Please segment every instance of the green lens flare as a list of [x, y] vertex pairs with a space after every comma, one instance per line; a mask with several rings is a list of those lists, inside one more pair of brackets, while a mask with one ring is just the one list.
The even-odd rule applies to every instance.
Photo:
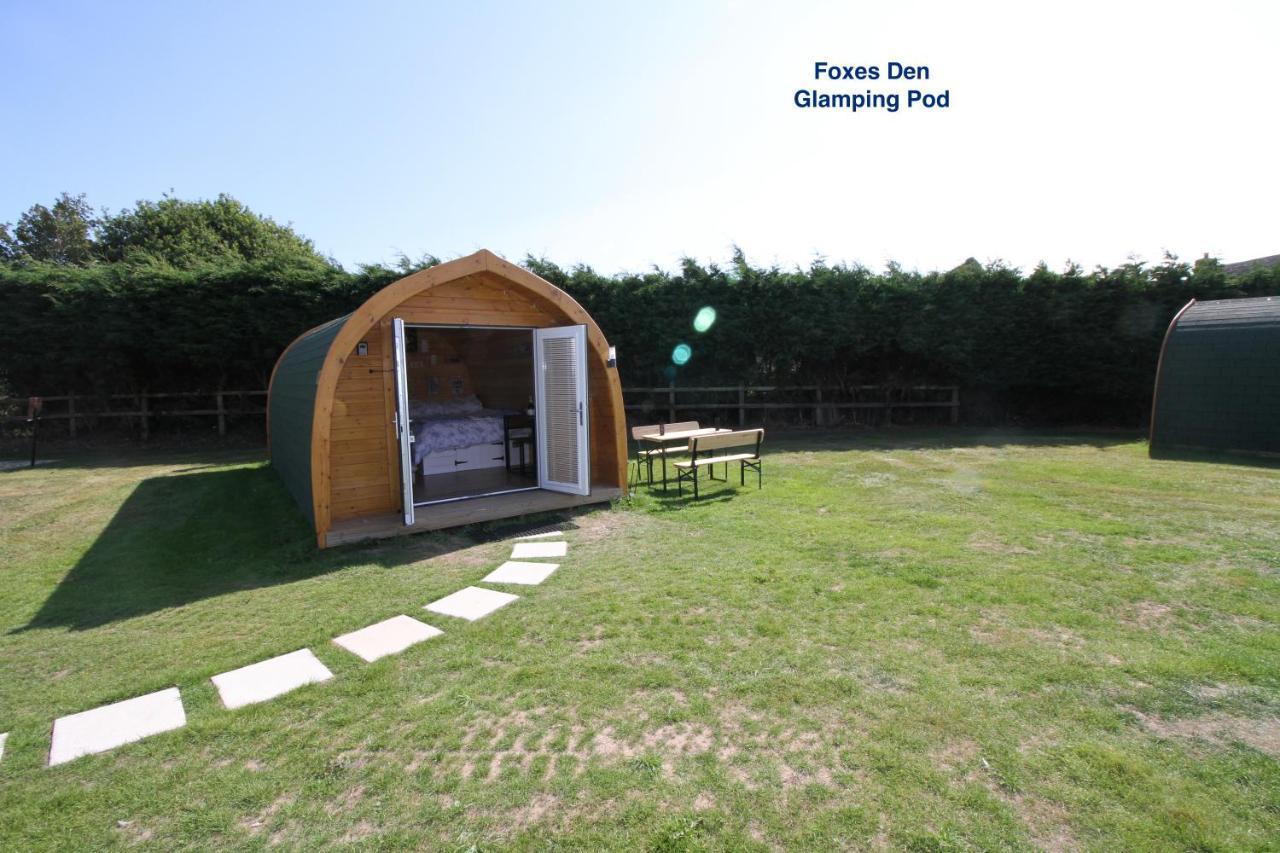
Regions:
[[674, 348], [672, 355], [672, 361], [677, 365], [684, 365], [689, 361], [692, 355], [692, 350], [687, 344], [681, 343]]
[[715, 322], [717, 314], [715, 308], [708, 306], [703, 306], [697, 313], [693, 321], [694, 330], [700, 333], [704, 333], [710, 329]]

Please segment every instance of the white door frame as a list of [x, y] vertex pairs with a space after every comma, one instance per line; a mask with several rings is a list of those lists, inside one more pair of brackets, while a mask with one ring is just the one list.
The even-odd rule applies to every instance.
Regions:
[[396, 398], [395, 426], [399, 448], [402, 495], [403, 521], [406, 526], [413, 526], [415, 518], [413, 492], [413, 478], [412, 445], [414, 439], [410, 425], [408, 394], [407, 362], [405, 350], [405, 322], [399, 318], [393, 318], [393, 339]]
[[[590, 432], [587, 382], [586, 325], [534, 329], [536, 431], [539, 486], [548, 490], [580, 495], [590, 495]], [[550, 449], [553, 442], [558, 443], [557, 452], [564, 453], [564, 441], [576, 441], [577, 469], [573, 480], [554, 480], [549, 473]], [[567, 341], [571, 343], [570, 364], [561, 366], [570, 368], [572, 374], [558, 376], [560, 387], [548, 389], [548, 365], [544, 346], [555, 341]], [[548, 390], [558, 393], [554, 407], [548, 399]]]
[[[524, 332], [529, 335], [530, 353], [530, 382], [536, 397], [536, 374], [537, 361], [533, 353], [536, 342], [534, 337], [535, 327], [523, 326], [464, 324], [454, 323], [411, 323], [405, 323], [405, 329], [430, 329], [452, 331], [478, 331], [491, 330], [511, 332]], [[506, 494], [538, 490], [538, 485], [499, 489], [467, 495], [445, 498], [418, 500], [414, 498], [413, 505], [417, 508], [432, 506]], [[410, 476], [417, 476], [411, 469]]]

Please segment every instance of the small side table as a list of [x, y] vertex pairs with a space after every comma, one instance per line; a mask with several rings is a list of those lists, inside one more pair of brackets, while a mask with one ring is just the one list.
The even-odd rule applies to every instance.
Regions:
[[[519, 469], [521, 474], [527, 474], [527, 465], [532, 464], [536, 465], [535, 417], [524, 414], [504, 416], [504, 458], [507, 472], [512, 470], [512, 452], [513, 446], [519, 450]], [[528, 459], [526, 459], [526, 447], [528, 451]]]

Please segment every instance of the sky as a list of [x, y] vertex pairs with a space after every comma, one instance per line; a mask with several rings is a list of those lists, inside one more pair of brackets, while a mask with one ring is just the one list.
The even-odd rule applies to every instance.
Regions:
[[[582, 262], [606, 274], [673, 268], [682, 257], [724, 262], [737, 244], [755, 264], [807, 267], [817, 257], [880, 269], [892, 260], [911, 270], [949, 269], [970, 257], [1029, 269], [1037, 263], [1116, 266], [1134, 258], [1157, 263], [1167, 250], [1189, 260], [1207, 253], [1229, 262], [1280, 253], [1274, 206], [1280, 183], [1274, 87], [1280, 80], [1280, 4], [1272, 2], [852, 3], [645, 2], [622, 3], [32, 2], [0, 1], [0, 72], [7, 84], [0, 119], [0, 222], [67, 191], [114, 211], [168, 192], [185, 199], [228, 194], [301, 233], [347, 267], [431, 253], [446, 259], [486, 248], [517, 261], [530, 253], [567, 266]], [[800, 109], [795, 91], [905, 93], [949, 93], [947, 109]], [[880, 80], [814, 80], [818, 63], [880, 68]], [[929, 67], [928, 81], [884, 80], [889, 61]]]

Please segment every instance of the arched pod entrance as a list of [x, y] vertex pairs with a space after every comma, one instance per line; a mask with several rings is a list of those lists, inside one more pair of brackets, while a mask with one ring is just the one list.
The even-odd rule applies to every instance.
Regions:
[[[313, 523], [320, 547], [357, 539], [444, 527], [612, 499], [626, 490], [623, 396], [615, 367], [609, 366], [609, 344], [595, 322], [569, 295], [532, 273], [485, 250], [405, 277], [375, 294], [351, 314], [305, 333], [284, 352], [275, 368], [268, 403], [272, 462]], [[422, 386], [424, 421], [445, 418], [449, 406], [431, 407], [432, 387], [444, 398], [460, 389], [461, 406], [476, 396], [486, 417], [516, 420], [511, 388], [498, 389], [497, 373], [513, 373], [491, 355], [468, 362], [467, 353], [448, 352], [449, 342], [482, 337], [515, 341], [523, 329], [530, 334], [530, 359], [542, 358], [531, 342], [536, 330], [581, 326], [584, 399], [586, 494], [568, 494], [543, 488], [429, 505], [410, 528], [394, 521], [403, 513], [402, 418], [397, 418], [396, 322], [422, 331], [436, 351], [422, 354], [423, 381], [442, 380], [448, 384]], [[532, 427], [540, 439], [553, 438], [550, 417]], [[504, 457], [513, 450], [505, 435], [500, 440]], [[509, 405], [490, 405], [485, 396]], [[436, 444], [462, 441], [454, 437]]]

